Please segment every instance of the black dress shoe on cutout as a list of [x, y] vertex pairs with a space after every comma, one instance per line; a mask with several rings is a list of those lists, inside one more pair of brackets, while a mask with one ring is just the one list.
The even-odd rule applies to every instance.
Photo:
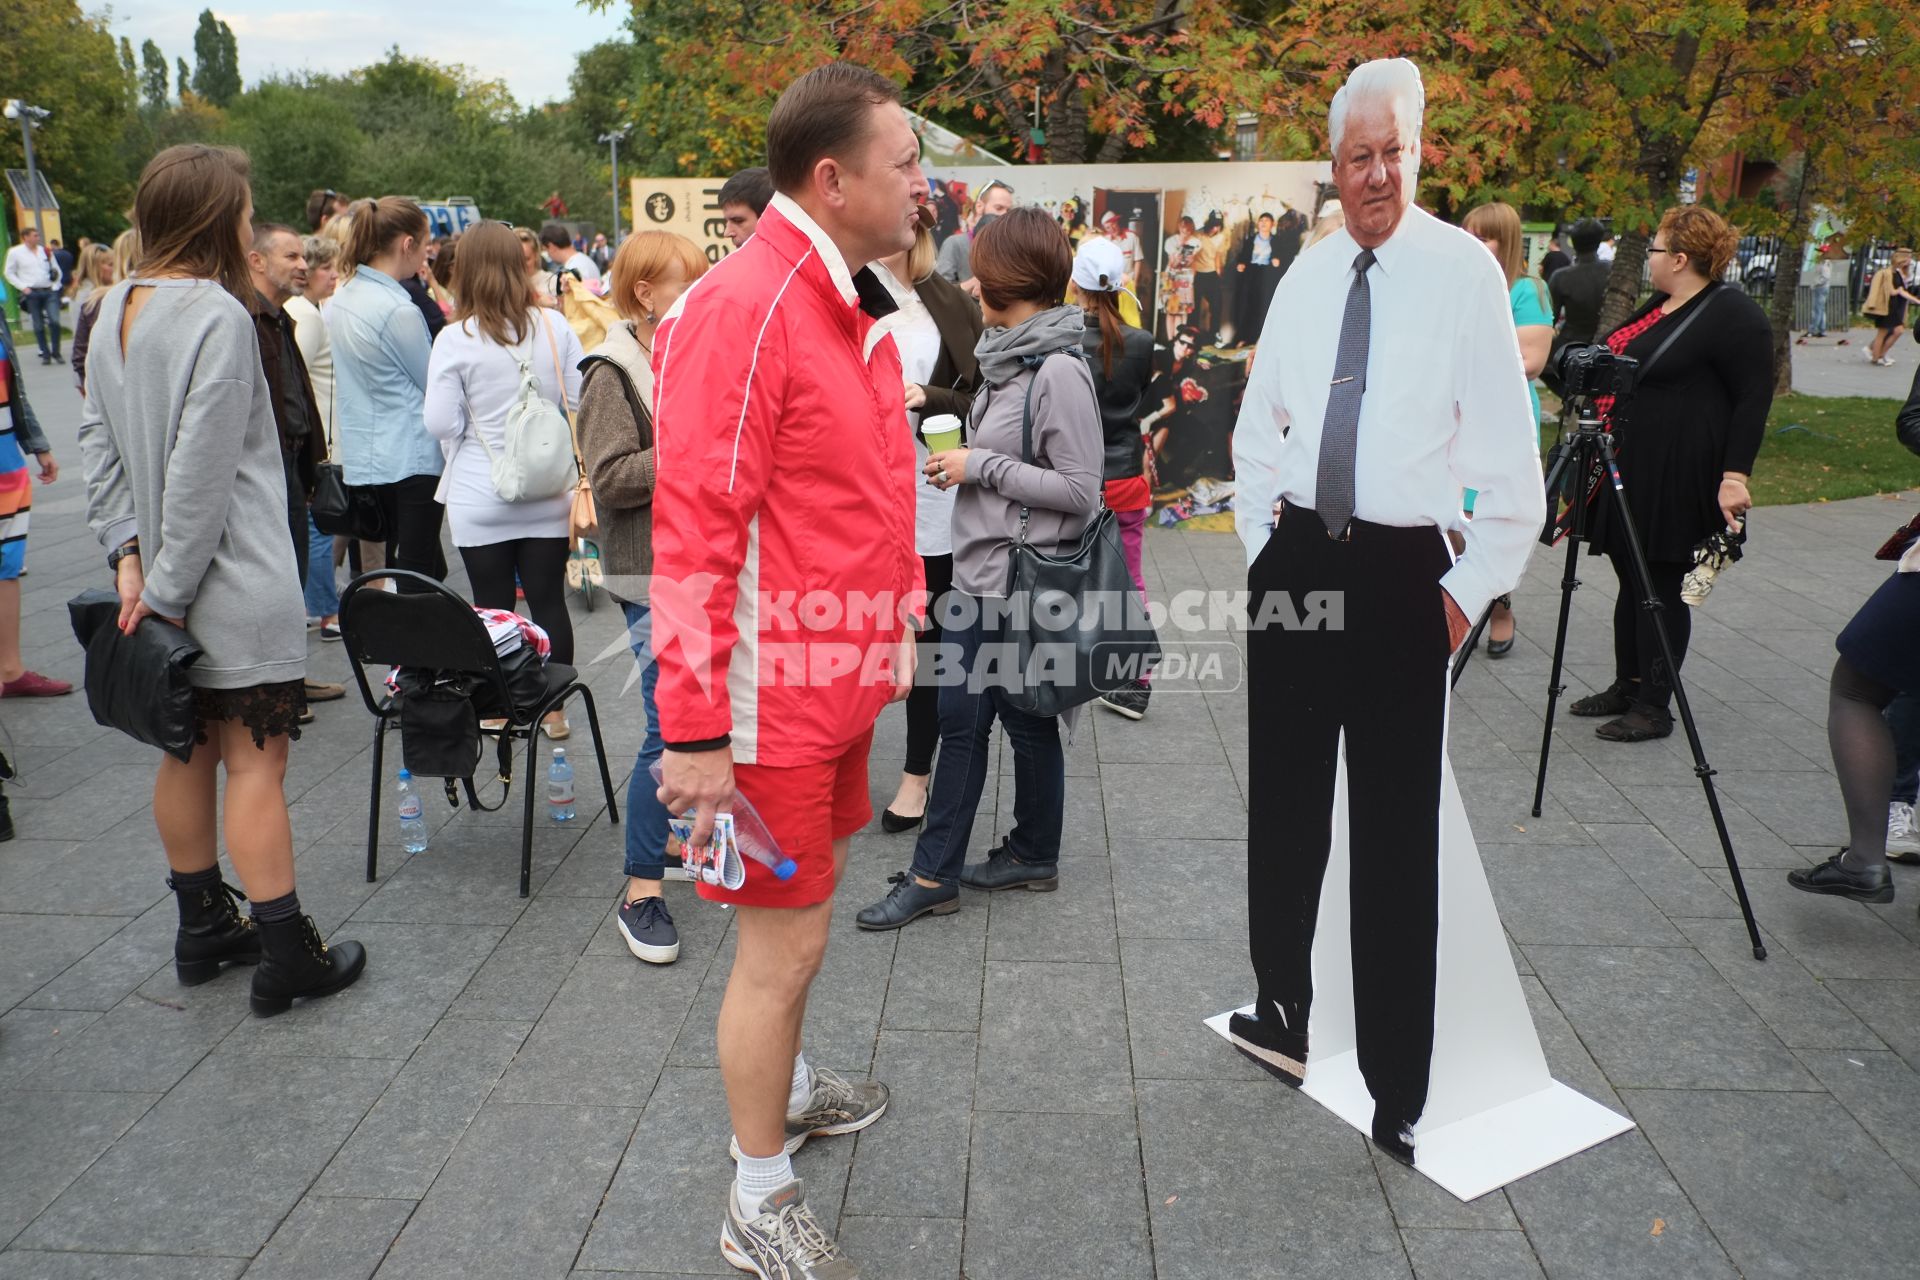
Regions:
[[1842, 865], [1842, 857], [1848, 851], [1844, 848], [1830, 859], [1811, 868], [1790, 870], [1787, 878], [1793, 887], [1811, 893], [1846, 897], [1857, 901], [1879, 904], [1892, 903], [1896, 896], [1889, 869], [1884, 862], [1868, 871], [1855, 872]]
[[1263, 1019], [1256, 1015], [1234, 1013], [1229, 1017], [1228, 1038], [1235, 1049], [1290, 1087], [1298, 1089], [1305, 1081], [1308, 1042], [1304, 1032], [1291, 1031], [1281, 1026], [1273, 1019]]
[[1372, 1140], [1381, 1151], [1393, 1159], [1411, 1168], [1416, 1166], [1411, 1125], [1387, 1115], [1377, 1104], [1370, 1133]]
[[864, 931], [881, 931], [900, 928], [923, 915], [942, 915], [956, 913], [960, 907], [958, 886], [940, 885], [930, 888], [919, 884], [911, 872], [901, 872], [889, 877], [889, 883], [893, 886], [886, 897], [858, 912], [855, 923]]
[[1051, 892], [1058, 888], [1058, 863], [1047, 864], [1024, 862], [1001, 846], [991, 851], [986, 862], [966, 865], [960, 874], [960, 883], [969, 888], [987, 892], [1016, 889], [1024, 889], [1037, 892]]

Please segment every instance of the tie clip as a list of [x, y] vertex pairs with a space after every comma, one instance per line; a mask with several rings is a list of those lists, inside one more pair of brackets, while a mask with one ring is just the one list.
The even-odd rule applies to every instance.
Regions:
[[1355, 380], [1355, 376], [1346, 376], [1332, 379], [1330, 385], [1336, 386], [1351, 382]]

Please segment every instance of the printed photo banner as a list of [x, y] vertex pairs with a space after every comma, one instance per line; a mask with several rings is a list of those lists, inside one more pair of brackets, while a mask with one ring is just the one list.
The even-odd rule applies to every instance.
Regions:
[[726, 176], [688, 178], [633, 178], [629, 184], [633, 210], [633, 230], [664, 230], [684, 235], [700, 247], [711, 263], [716, 263], [734, 248], [725, 235], [724, 217], [719, 206], [718, 195]]

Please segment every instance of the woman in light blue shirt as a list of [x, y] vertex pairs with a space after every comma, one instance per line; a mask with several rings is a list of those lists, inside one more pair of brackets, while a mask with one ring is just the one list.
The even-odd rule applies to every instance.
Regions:
[[[1508, 285], [1510, 306], [1528, 385], [1537, 442], [1541, 406], [1533, 381], [1542, 373], [1553, 339], [1552, 315], [1544, 282], [1528, 273], [1523, 250], [1522, 226], [1518, 212], [1508, 204], [1496, 202], [1475, 207], [1464, 218], [1462, 227], [1481, 241], [1499, 264]], [[1502, 658], [1514, 645], [1515, 623], [1509, 596], [1501, 596], [1494, 604], [1487, 631], [1489, 658]], [[1472, 491], [1468, 491], [1464, 505], [1467, 512], [1472, 512]]]
[[447, 571], [440, 540], [444, 509], [434, 496], [444, 464], [440, 446], [426, 431], [423, 412], [431, 343], [422, 315], [400, 282], [423, 270], [429, 241], [427, 216], [414, 201], [392, 196], [355, 202], [347, 211], [352, 223], [344, 253], [351, 273], [333, 296], [327, 319], [335, 366], [335, 432], [347, 484], [375, 488], [385, 508], [388, 540], [387, 565], [442, 579]]

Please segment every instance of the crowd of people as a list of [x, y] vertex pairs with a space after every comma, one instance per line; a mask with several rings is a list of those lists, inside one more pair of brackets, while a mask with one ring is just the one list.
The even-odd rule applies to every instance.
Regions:
[[[254, 220], [245, 154], [198, 143], [163, 150], [140, 176], [131, 231], [65, 265], [27, 236], [5, 269], [30, 306], [43, 364], [62, 360], [56, 295], [64, 271], [81, 284], [72, 348], [91, 525], [107, 552], [128, 633], [150, 615], [187, 627], [206, 654], [192, 669], [197, 746], [157, 766], [153, 810], [179, 912], [175, 970], [184, 984], [252, 964], [251, 1006], [263, 1016], [346, 989], [367, 969], [364, 947], [322, 936], [299, 902], [283, 780], [311, 703], [344, 695], [307, 677], [307, 632], [340, 639], [340, 566], [446, 577], [449, 534], [477, 608], [526, 609], [562, 664], [575, 656], [564, 578], [576, 535], [573, 493], [513, 490], [514, 423], [543, 412], [566, 417], [597, 515], [599, 556], [635, 656], [644, 733], [629, 785], [617, 927], [641, 962], [672, 964], [681, 944], [664, 892], [737, 795], [748, 796], [796, 870], [696, 890], [736, 908], [737, 947], [717, 1032], [738, 1165], [721, 1226], [726, 1259], [761, 1276], [857, 1274], [809, 1211], [789, 1157], [806, 1140], [864, 1129], [886, 1112], [888, 1089], [808, 1062], [801, 1026], [852, 835], [872, 821], [867, 772], [875, 717], [903, 701], [907, 747], [882, 831], [917, 835], [906, 864], [855, 917], [859, 929], [892, 930], [964, 908], [963, 892], [1057, 888], [1067, 788], [1062, 742], [1080, 714], [1039, 715], [987, 672], [1015, 626], [1005, 605], [1015, 545], [1066, 555], [1103, 507], [1114, 513], [1128, 575], [1143, 598], [1142, 531], [1153, 498], [1158, 341], [1139, 324], [1139, 235], [1118, 221], [1082, 234], [990, 182], [937, 244], [918, 142], [889, 80], [836, 62], [789, 85], [767, 121], [768, 166], [739, 172], [718, 193], [732, 252], [716, 270], [692, 240], [659, 230], [581, 242], [558, 220], [535, 231], [489, 220], [439, 240], [413, 200], [314, 191], [305, 230]], [[1256, 365], [1232, 444], [1251, 582], [1259, 594], [1335, 587], [1360, 593], [1341, 638], [1257, 629], [1249, 645], [1251, 706], [1284, 735], [1255, 738], [1257, 779], [1248, 893], [1257, 921], [1317, 890], [1325, 837], [1284, 819], [1331, 803], [1333, 743], [1344, 724], [1356, 795], [1354, 857], [1392, 870], [1397, 967], [1357, 975], [1362, 1020], [1414, 1027], [1433, 980], [1431, 898], [1437, 833], [1407, 817], [1438, 797], [1446, 702], [1440, 676], [1482, 611], [1495, 658], [1515, 643], [1510, 593], [1542, 520], [1537, 379], [1557, 348], [1597, 341], [1642, 363], [1637, 396], [1602, 408], [1630, 443], [1621, 467], [1676, 659], [1662, 662], [1630, 571], [1619, 515], [1599, 503], [1592, 546], [1619, 575], [1614, 683], [1571, 707], [1619, 743], [1664, 738], [1688, 635], [1679, 584], [1703, 538], [1743, 519], [1772, 392], [1768, 322], [1746, 294], [1722, 283], [1736, 233], [1699, 205], [1668, 210], [1651, 244], [1653, 297], [1611, 333], [1599, 333], [1603, 228], [1589, 219], [1570, 228], [1573, 255], [1543, 279], [1525, 263], [1517, 210], [1487, 203], [1450, 228], [1412, 206], [1422, 99], [1398, 63], [1334, 104], [1336, 202], [1318, 220], [1262, 214], [1237, 250], [1185, 218], [1168, 249], [1197, 279], [1169, 341], [1176, 366], [1221, 327], [1250, 343], [1271, 325], [1298, 337]], [[1912, 820], [1920, 549], [1905, 547], [1898, 572], [1842, 637], [1831, 730], [1854, 844], [1793, 883], [1813, 891], [1890, 901], [1885, 856], [1920, 855]], [[8, 360], [0, 380], [0, 695], [20, 693], [18, 584], [33, 456], [45, 484], [58, 470]], [[1262, 1002], [1232, 1029], [1235, 1045], [1284, 1078], [1305, 1062], [1305, 935], [1275, 928], [1253, 938]], [[820, 638], [767, 602], [783, 595], [905, 602], [841, 619], [832, 637], [864, 660], [798, 681], [771, 678], [784, 649]], [[1362, 1049], [1379, 1145], [1407, 1161], [1426, 1085]], [[982, 861], [966, 861], [997, 720], [1013, 746], [1013, 826]], [[1462, 317], [1441, 378], [1413, 380], [1367, 352], [1417, 340], [1434, 296], [1457, 298]], [[382, 541], [324, 535], [310, 507], [326, 462], [381, 511]], [[565, 314], [572, 290], [602, 295], [619, 316], [589, 352]], [[1099, 699], [1133, 721], [1148, 714], [1145, 675]], [[1903, 737], [1904, 802], [1883, 786], [1896, 764], [1888, 705]], [[1208, 275], [1246, 275], [1230, 317]], [[242, 886], [225, 884], [216, 857], [223, 842]], [[537, 731], [563, 741], [571, 729], [557, 711]]]

